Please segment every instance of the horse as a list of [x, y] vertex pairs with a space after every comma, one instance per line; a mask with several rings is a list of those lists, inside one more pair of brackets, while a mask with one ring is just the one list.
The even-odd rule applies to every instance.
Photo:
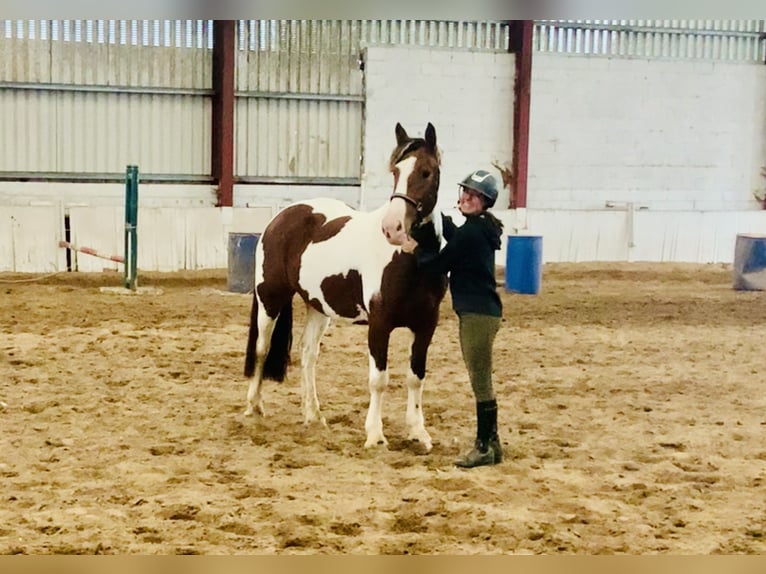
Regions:
[[440, 156], [434, 127], [429, 121], [423, 137], [410, 137], [399, 122], [395, 127], [396, 145], [390, 156], [389, 167], [395, 185], [388, 201], [372, 212], [355, 210], [340, 200], [323, 198], [294, 203], [281, 210], [267, 225], [256, 246], [254, 287], [244, 373], [249, 379], [245, 416], [255, 411], [263, 417], [262, 383], [264, 379], [283, 381], [288, 367], [292, 342], [293, 300], [297, 293], [306, 304], [306, 317], [301, 350], [301, 381], [303, 418], [306, 425], [317, 421], [326, 426], [316, 391], [316, 367], [321, 339], [333, 318], [368, 325], [369, 381], [370, 400], [365, 423], [366, 437], [365, 448], [388, 444], [382, 425], [382, 398], [389, 382], [388, 351], [391, 332], [398, 327], [407, 327], [413, 335], [407, 381], [408, 397], [405, 418], [408, 440], [421, 443], [427, 452], [432, 449], [432, 439], [425, 429], [422, 402], [428, 348], [438, 322], [439, 306], [447, 290], [446, 275], [420, 272], [413, 255], [400, 249], [413, 224], [432, 225], [437, 238], [441, 240], [441, 214], [435, 211], [440, 178]]

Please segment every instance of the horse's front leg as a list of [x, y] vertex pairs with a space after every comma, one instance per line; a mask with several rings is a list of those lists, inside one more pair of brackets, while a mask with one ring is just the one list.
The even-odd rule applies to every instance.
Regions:
[[408, 439], [420, 442], [428, 452], [432, 449], [432, 440], [425, 428], [422, 404], [422, 397], [426, 368], [427, 350], [433, 336], [434, 328], [426, 330], [421, 330], [414, 333], [414, 338], [411, 350], [410, 369], [407, 375], [407, 384], [408, 394], [406, 416], [405, 420], [408, 431]]
[[387, 445], [388, 443], [384, 435], [382, 425], [382, 414], [383, 396], [388, 384], [387, 357], [390, 334], [390, 329], [376, 326], [371, 320], [368, 335], [369, 353], [369, 379], [370, 401], [365, 424], [367, 435], [365, 449], [377, 445]]

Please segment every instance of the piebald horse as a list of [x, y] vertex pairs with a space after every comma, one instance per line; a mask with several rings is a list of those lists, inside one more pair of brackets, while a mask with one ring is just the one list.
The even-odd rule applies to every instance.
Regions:
[[395, 128], [396, 144], [388, 163], [395, 184], [390, 199], [374, 212], [356, 211], [339, 200], [321, 199], [298, 202], [283, 209], [270, 221], [256, 246], [254, 292], [245, 364], [245, 376], [251, 378], [247, 394], [246, 416], [256, 412], [263, 416], [262, 379], [282, 381], [286, 373], [292, 341], [292, 301], [297, 292], [306, 304], [306, 320], [301, 349], [301, 382], [304, 423], [326, 422], [320, 411], [315, 378], [320, 342], [332, 318], [342, 318], [358, 324], [368, 324], [369, 378], [370, 401], [364, 426], [367, 434], [365, 446], [387, 445], [382, 422], [382, 400], [389, 381], [388, 354], [390, 334], [394, 328], [407, 327], [413, 335], [407, 383], [408, 396], [405, 419], [409, 440], [417, 441], [430, 451], [433, 442], [424, 425], [422, 400], [428, 348], [437, 325], [439, 306], [445, 294], [447, 283], [445, 275], [423, 273], [418, 270], [414, 256], [400, 249], [414, 223], [433, 224], [435, 233], [441, 239], [441, 215], [435, 212], [440, 174], [440, 157], [433, 125], [428, 124], [423, 138], [411, 138], [398, 122]]

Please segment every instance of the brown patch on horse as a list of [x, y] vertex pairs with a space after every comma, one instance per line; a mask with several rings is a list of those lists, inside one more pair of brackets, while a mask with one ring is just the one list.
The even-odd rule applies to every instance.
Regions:
[[363, 298], [362, 283], [361, 275], [355, 270], [350, 270], [345, 276], [341, 274], [330, 275], [321, 281], [321, 290], [328, 305], [332, 308], [334, 312], [343, 317], [351, 319], [357, 318], [360, 314], [360, 310], [367, 311]]
[[408, 195], [420, 204], [420, 215], [428, 214], [432, 212], [436, 205], [436, 194], [433, 193], [433, 189], [438, 189], [440, 182], [440, 175], [439, 162], [438, 158], [425, 150], [420, 150], [414, 153], [418, 156], [417, 165], [417, 169], [412, 172], [408, 179]]
[[[394, 256], [389, 264], [385, 267], [381, 282], [381, 293], [385, 294], [385, 298], [382, 302], [389, 317], [392, 328], [401, 327], [407, 327], [413, 330], [418, 330], [426, 323], [430, 323], [434, 316], [438, 316], [438, 307], [446, 292], [448, 283], [446, 275], [440, 273], [424, 272], [418, 270], [414, 255], [398, 252]], [[430, 316], [424, 313], [424, 309], [432, 309], [434, 313]]]
[[269, 317], [275, 318], [285, 305], [290, 303], [293, 295], [298, 289], [298, 280], [301, 258], [306, 248], [312, 241], [314, 236], [326, 221], [326, 216], [315, 212], [311, 206], [299, 204], [286, 208], [278, 214], [268, 226], [262, 235], [261, 241], [263, 246], [263, 281], [255, 287]]
[[[427, 347], [438, 322], [439, 305], [446, 292], [448, 283], [446, 275], [435, 273], [424, 273], [418, 270], [415, 258], [412, 254], [397, 252], [385, 268], [382, 276], [380, 293], [370, 303], [370, 327], [369, 340], [370, 352], [379, 370], [384, 370], [387, 366], [387, 359], [386, 355], [390, 331], [399, 327], [406, 327], [426, 337], [425, 347]], [[413, 372], [421, 378], [425, 375], [425, 354], [411, 365]]]
[[329, 221], [317, 228], [311, 238], [312, 243], [317, 243], [328, 240], [338, 234], [345, 225], [351, 218], [350, 216], [343, 216]]
[[[294, 293], [299, 292], [305, 297], [306, 293], [299, 286], [299, 273], [302, 257], [309, 244], [323, 242], [337, 235], [349, 220], [350, 216], [344, 216], [328, 221], [324, 214], [317, 212], [309, 205], [297, 204], [286, 208], [277, 215], [264, 232], [262, 238], [264, 254], [263, 263], [263, 282], [255, 287], [268, 315], [273, 318], [289, 303]], [[325, 312], [318, 302], [310, 302], [318, 311]], [[360, 286], [361, 293], [361, 279], [358, 279]]]

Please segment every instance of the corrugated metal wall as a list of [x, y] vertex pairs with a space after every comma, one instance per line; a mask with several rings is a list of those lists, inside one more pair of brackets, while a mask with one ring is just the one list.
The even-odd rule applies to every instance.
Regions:
[[52, 176], [99, 178], [122, 173], [127, 164], [141, 165], [142, 176], [153, 174], [171, 179], [204, 179], [210, 171], [212, 30], [205, 21], [45, 21], [3, 22], [0, 37], [0, 131], [3, 145], [0, 151], [0, 169], [8, 179], [18, 172], [39, 172]]
[[362, 103], [362, 75], [358, 65], [358, 39], [351, 22], [335, 22], [293, 21], [244, 21], [239, 23], [236, 65], [236, 159], [235, 172], [240, 181], [280, 179], [299, 180], [334, 180], [356, 184], [360, 176], [360, 162]]
[[533, 42], [536, 51], [588, 55], [604, 55], [622, 57], [636, 57], [654, 59], [696, 59], [764, 63], [766, 59], [766, 42], [763, 37], [764, 20], [679, 20], [543, 20], [536, 23]]

